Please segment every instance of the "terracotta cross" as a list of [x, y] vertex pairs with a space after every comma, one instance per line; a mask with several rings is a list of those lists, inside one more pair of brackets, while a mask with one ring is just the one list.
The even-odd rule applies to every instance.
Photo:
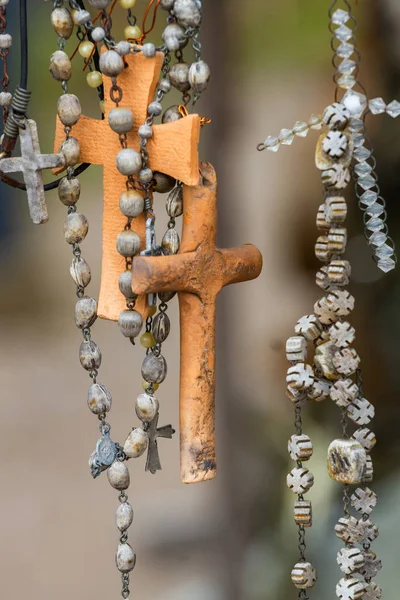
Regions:
[[148, 429], [146, 430], [148, 434], [149, 440], [148, 452], [146, 466], [146, 470], [153, 474], [161, 470], [161, 466], [158, 449], [157, 439], [159, 438], [172, 439], [175, 430], [169, 425], [158, 428], [159, 415], [158, 412], [154, 420], [149, 425]]
[[0, 161], [0, 171], [3, 173], [9, 173], [22, 172], [26, 188], [31, 219], [36, 224], [42, 224], [48, 222], [48, 214], [45, 199], [44, 185], [41, 170], [63, 166], [65, 159], [61, 154], [41, 154], [38, 135], [37, 126], [35, 121], [27, 119], [23, 121], [20, 131], [21, 157], [17, 157], [5, 158]]
[[224, 286], [254, 279], [260, 274], [262, 267], [262, 256], [258, 249], [251, 245], [225, 250], [216, 249], [217, 213], [217, 185], [215, 171], [211, 165], [203, 163], [201, 167], [201, 182], [195, 187], [184, 187], [184, 216], [182, 242], [179, 254], [172, 256], [150, 257], [135, 257], [133, 264], [133, 290], [140, 294], [177, 291], [179, 295], [181, 330], [180, 432], [181, 444], [181, 475], [183, 483], [194, 483], [214, 478], [216, 474], [215, 425], [215, 339], [216, 297]]
[[[126, 178], [119, 173], [116, 167], [116, 155], [121, 149], [118, 136], [108, 125], [108, 113], [116, 105], [110, 100], [111, 79], [104, 76], [105, 106], [105, 120], [97, 120], [83, 116], [73, 129], [72, 135], [78, 139], [81, 147], [80, 161], [104, 166], [104, 203], [103, 228], [102, 269], [98, 313], [101, 318], [118, 321], [119, 314], [125, 309], [125, 300], [119, 290], [118, 280], [125, 267], [124, 258], [116, 251], [116, 237], [123, 230], [126, 220], [119, 210], [119, 199], [125, 188]], [[171, 123], [154, 126], [154, 137], [148, 142], [149, 165], [153, 170], [163, 172], [189, 185], [195, 185], [198, 180], [198, 155], [197, 150], [200, 128], [200, 116], [192, 115]], [[120, 106], [129, 108], [133, 111], [135, 124], [133, 131], [128, 134], [128, 147], [139, 150], [138, 128], [146, 119], [148, 103], [152, 101], [161, 70], [164, 55], [159, 52], [153, 60], [139, 54], [126, 56], [127, 67], [118, 78], [118, 85], [123, 89], [123, 97]], [[142, 236], [144, 249], [145, 221], [144, 216], [133, 220], [132, 229]], [[65, 136], [63, 125], [57, 118], [55, 148], [58, 150]], [[146, 298], [140, 298], [137, 304], [137, 309], [144, 313], [146, 305]]]

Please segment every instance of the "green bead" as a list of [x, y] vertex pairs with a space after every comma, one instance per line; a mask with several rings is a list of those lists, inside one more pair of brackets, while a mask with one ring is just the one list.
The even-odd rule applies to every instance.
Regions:
[[151, 348], [155, 346], [156, 342], [155, 338], [151, 332], [147, 332], [141, 335], [140, 341], [141, 345], [145, 348]]

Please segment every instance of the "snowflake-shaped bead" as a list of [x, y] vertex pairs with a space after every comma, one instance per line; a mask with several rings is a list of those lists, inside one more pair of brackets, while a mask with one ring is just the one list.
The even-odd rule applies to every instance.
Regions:
[[357, 511], [363, 514], [370, 514], [374, 509], [377, 505], [377, 495], [373, 491], [368, 488], [357, 488], [351, 497], [351, 503], [353, 508]]
[[340, 164], [335, 164], [330, 167], [322, 172], [322, 180], [327, 189], [334, 189], [341, 190], [347, 187], [351, 180], [351, 175], [349, 169]]
[[319, 402], [324, 400], [328, 398], [330, 394], [331, 387], [330, 383], [320, 379], [316, 379], [313, 385], [307, 392], [308, 398], [315, 401]]
[[295, 333], [301, 335], [308, 341], [313, 341], [318, 338], [321, 333], [322, 329], [322, 325], [318, 319], [315, 315], [307, 315], [300, 318], [295, 327]]
[[356, 398], [348, 408], [347, 411], [348, 415], [356, 424], [360, 425], [367, 425], [374, 418], [375, 414], [375, 409], [373, 405], [367, 400], [363, 398]]
[[380, 558], [373, 552], [364, 552], [364, 564], [360, 570], [360, 574], [366, 579], [371, 579], [377, 576], [380, 571], [381, 571], [382, 567], [382, 562]]
[[326, 108], [323, 114], [323, 122], [331, 129], [343, 129], [346, 125], [350, 117], [350, 113], [344, 105], [340, 103], [335, 103]]
[[339, 224], [344, 222], [347, 216], [347, 204], [345, 199], [341, 196], [331, 196], [326, 199], [325, 211], [326, 219], [329, 224]]
[[327, 299], [328, 304], [332, 311], [336, 313], [339, 317], [345, 317], [350, 314], [353, 310], [355, 305], [355, 299], [348, 291], [344, 290], [334, 290], [328, 294]]
[[337, 321], [339, 317], [335, 312], [331, 310], [331, 306], [328, 304], [327, 297], [323, 297], [316, 302], [314, 306], [314, 311], [317, 316], [322, 324], [326, 325], [330, 325]]
[[365, 469], [363, 477], [363, 483], [370, 483], [373, 481], [374, 475], [374, 469], [373, 462], [371, 456], [368, 455], [367, 458]]
[[286, 390], [286, 394], [289, 399], [294, 405], [299, 407], [302, 408], [307, 404], [308, 400], [308, 399], [307, 395], [303, 392], [289, 386], [288, 386]]
[[332, 287], [332, 283], [329, 278], [328, 273], [328, 267], [329, 266], [325, 265], [317, 272], [316, 277], [316, 283], [319, 287], [325, 291], [329, 291]]
[[307, 356], [307, 342], [303, 336], [293, 336], [287, 340], [286, 345], [286, 356], [289, 361], [302, 361], [306, 360]]
[[359, 548], [353, 547], [344, 548], [339, 551], [337, 555], [337, 562], [341, 570], [347, 575], [349, 575], [358, 571], [364, 566], [365, 560], [364, 556], [362, 552]]
[[366, 590], [366, 584], [363, 582], [355, 578], [343, 578], [339, 583], [336, 588], [336, 594], [340, 600], [358, 600], [362, 598]]
[[346, 152], [348, 148], [348, 139], [345, 133], [341, 131], [330, 131], [324, 138], [322, 142], [322, 148], [325, 153], [329, 156], [334, 159], [338, 159], [343, 157]]
[[317, 239], [315, 246], [315, 252], [316, 258], [322, 262], [326, 262], [330, 260], [331, 256], [328, 245], [328, 237], [326, 236], [319, 236]]
[[340, 228], [336, 227], [331, 229], [328, 234], [328, 249], [331, 254], [339, 255], [343, 254], [346, 250], [347, 240], [347, 228]]
[[346, 518], [344, 517], [339, 520], [335, 527], [335, 531], [337, 536], [345, 543], [349, 543], [354, 544], [359, 542], [362, 534], [358, 520], [352, 516]]
[[355, 338], [355, 329], [347, 322], [337, 322], [330, 328], [329, 333], [330, 338], [335, 344], [338, 348], [344, 348], [348, 346], [354, 342]]
[[295, 468], [287, 475], [287, 485], [294, 493], [299, 494], [303, 494], [309, 491], [314, 484], [314, 477], [311, 472], [307, 469], [303, 468]]
[[351, 274], [351, 266], [349, 262], [344, 260], [332, 260], [328, 266], [328, 276], [331, 283], [341, 286], [348, 285]]
[[333, 401], [340, 407], [345, 407], [349, 406], [352, 401], [356, 398], [359, 392], [358, 386], [350, 379], [341, 379], [333, 384], [330, 392], [330, 396]]
[[359, 520], [359, 525], [361, 534], [360, 539], [360, 544], [369, 544], [373, 542], [379, 535], [379, 530], [377, 526], [369, 520]]
[[337, 371], [341, 374], [345, 376], [349, 376], [354, 374], [358, 370], [360, 363], [360, 359], [357, 353], [354, 348], [345, 348], [335, 353], [333, 359], [333, 363]]
[[290, 439], [288, 443], [288, 451], [291, 458], [295, 461], [308, 461], [311, 457], [313, 453], [313, 446], [310, 438], [304, 434], [299, 435], [293, 435]]
[[375, 447], [376, 443], [376, 437], [374, 433], [367, 428], [363, 428], [355, 431], [352, 437], [355, 439], [369, 452]]
[[297, 501], [294, 506], [294, 518], [296, 525], [306, 527], [312, 527], [312, 506], [311, 502], [307, 501]]
[[318, 209], [316, 221], [317, 229], [321, 231], [328, 231], [330, 227], [329, 223], [327, 222], [325, 210], [325, 204], [321, 204]]
[[314, 381], [314, 373], [312, 367], [304, 363], [298, 363], [288, 369], [286, 379], [288, 386], [300, 391], [308, 390], [312, 385]]
[[311, 563], [307, 562], [302, 562], [295, 565], [292, 571], [291, 576], [292, 581], [296, 588], [301, 589], [309, 589], [313, 587], [317, 579], [317, 575], [315, 570]]
[[365, 593], [363, 597], [363, 600], [381, 600], [383, 593], [381, 588], [374, 582], [373, 582], [369, 584], [368, 583]]

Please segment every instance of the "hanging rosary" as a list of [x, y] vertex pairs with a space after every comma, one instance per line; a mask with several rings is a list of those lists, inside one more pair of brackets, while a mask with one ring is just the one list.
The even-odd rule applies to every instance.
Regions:
[[[261, 273], [262, 257], [252, 244], [228, 250], [216, 248], [217, 216], [217, 179], [212, 165], [199, 162], [197, 150], [201, 128], [211, 120], [189, 112], [190, 104], [195, 105], [210, 80], [210, 69], [202, 59], [200, 32], [202, 20], [202, 0], [149, 0], [141, 25], [135, 12], [136, 0], [88, 0], [88, 8], [82, 0], [53, 0], [49, 16], [59, 46], [50, 58], [50, 73], [62, 89], [57, 106], [54, 154], [40, 154], [37, 124], [27, 114], [31, 94], [28, 90], [28, 31], [27, 0], [20, 0], [21, 60], [21, 79], [13, 94], [9, 92], [7, 56], [13, 42], [6, 30], [6, 0], [0, 0], [0, 55], [4, 66], [0, 102], [3, 109], [4, 132], [0, 157], [0, 180], [27, 192], [31, 218], [36, 225], [49, 221], [44, 192], [55, 187], [67, 211], [63, 236], [72, 249], [71, 276], [76, 288], [75, 322], [83, 337], [79, 350], [80, 363], [92, 379], [87, 401], [90, 410], [99, 420], [100, 436], [88, 463], [94, 479], [106, 472], [110, 485], [119, 493], [116, 520], [119, 538], [115, 561], [122, 578], [121, 597], [129, 598], [130, 574], [136, 563], [136, 554], [128, 540], [128, 531], [133, 522], [134, 511], [128, 499], [130, 477], [127, 462], [147, 453], [145, 470], [155, 475], [161, 468], [158, 439], [171, 439], [176, 431], [169, 425], [159, 427], [160, 401], [155, 394], [167, 375], [167, 363], [161, 351], [172, 329], [167, 304], [179, 295], [181, 339], [180, 414], [181, 476], [184, 484], [212, 480], [216, 474], [215, 411], [215, 340], [216, 298], [223, 286], [255, 279]], [[117, 321], [122, 335], [134, 345], [138, 337], [145, 353], [141, 368], [143, 391], [136, 396], [135, 411], [141, 424], [132, 428], [123, 444], [113, 441], [107, 416], [112, 406], [112, 395], [99, 377], [103, 354], [92, 338], [92, 329], [97, 317]], [[101, 286], [99, 300], [85, 294], [92, 274], [80, 248], [90, 230], [87, 218], [76, 208], [81, 195], [80, 174], [93, 164], [103, 166], [104, 202]], [[72, 61], [78, 54], [83, 58], [87, 84], [96, 91], [102, 119], [84, 117], [78, 97], [71, 92]], [[166, 194], [167, 228], [159, 246], [155, 236], [156, 210], [153, 193]], [[148, 41], [161, 8], [168, 20], [159, 45]], [[126, 10], [127, 22], [121, 42], [115, 35], [112, 18], [116, 8]], [[166, 106], [163, 99], [173, 87], [183, 95], [181, 105]], [[52, 183], [43, 185], [42, 170], [51, 168], [56, 176], [67, 173]], [[77, 50], [67, 53], [67, 44], [77, 36]], [[176, 227], [176, 220], [183, 215], [182, 241]], [[19, 137], [22, 156], [12, 156]], [[22, 172], [23, 183], [13, 177]], [[193, 59], [185, 60], [191, 47]]]
[[[351, 275], [351, 265], [344, 257], [348, 233], [344, 225], [347, 213], [347, 204], [343, 193], [353, 178], [360, 209], [364, 213], [365, 235], [379, 269], [387, 273], [396, 267], [396, 258], [394, 246], [388, 232], [386, 206], [380, 192], [374, 153], [366, 134], [366, 118], [369, 113], [375, 115], [387, 113], [392, 119], [400, 116], [400, 103], [395, 100], [388, 104], [381, 98], [369, 99], [359, 80], [360, 53], [356, 46], [355, 33], [357, 24], [348, 1], [335, 0], [329, 10], [329, 27], [332, 37], [335, 92], [335, 102], [319, 115], [312, 115], [308, 122], [296, 122], [292, 129], [283, 129], [277, 137], [269, 136], [257, 149], [277, 152], [281, 145], [290, 145], [296, 137], [306, 137], [309, 131], [325, 128], [317, 143], [316, 166], [321, 171], [324, 201], [317, 211], [317, 227], [321, 234], [315, 245], [316, 256], [323, 264], [316, 276], [316, 282], [325, 294], [314, 306], [314, 313], [300, 318], [295, 327], [295, 335], [286, 341], [286, 355], [291, 364], [287, 374], [287, 395], [295, 409], [295, 433], [289, 440], [288, 449], [290, 458], [297, 464], [287, 477], [287, 485], [297, 497], [294, 506], [294, 519], [299, 531], [299, 561], [293, 568], [291, 576], [300, 600], [309, 600], [308, 591], [316, 584], [316, 570], [306, 557], [306, 528], [312, 527], [312, 505], [306, 495], [314, 484], [314, 477], [304, 464], [312, 458], [313, 446], [310, 437], [303, 432], [303, 410], [309, 401], [322, 401], [329, 398], [339, 407], [342, 438], [333, 441], [328, 450], [328, 470], [330, 477], [343, 486], [343, 515], [336, 524], [335, 533], [345, 544], [336, 557], [342, 576], [336, 588], [336, 595], [341, 600], [381, 600], [383, 590], [372, 580], [382, 568], [381, 561], [373, 551], [372, 544], [380, 532], [370, 516], [377, 504], [377, 496], [369, 486], [373, 480], [373, 464], [370, 454], [376, 443], [376, 436], [369, 428], [376, 409], [364, 396], [359, 355], [352, 345], [355, 339], [355, 329], [346, 319], [354, 309], [355, 300], [346, 289]], [[310, 342], [314, 345], [313, 366], [306, 363]]]

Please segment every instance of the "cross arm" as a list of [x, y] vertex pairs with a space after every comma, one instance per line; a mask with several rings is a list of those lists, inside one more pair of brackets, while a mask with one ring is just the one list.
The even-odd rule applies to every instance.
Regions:
[[132, 288], [135, 293], [140, 295], [152, 293], [171, 292], [183, 292], [196, 293], [197, 287], [195, 283], [195, 278], [192, 276], [195, 257], [195, 253], [187, 253], [171, 256], [149, 257], [135, 257], [133, 261], [132, 272]]
[[[91, 118], [85, 116], [81, 116], [80, 120], [73, 128], [71, 135], [78, 139], [81, 151], [80, 156], [80, 162], [85, 162], [98, 165], [104, 164], [106, 157], [110, 152], [108, 130], [108, 123], [104, 120], [99, 120]], [[57, 116], [56, 125], [56, 129], [54, 145], [54, 152], [58, 152], [62, 143], [65, 139], [64, 127]], [[116, 135], [115, 135], [117, 142], [119, 141]], [[56, 174], [60, 172], [58, 168]]]
[[246, 244], [236, 248], [220, 250], [219, 252], [223, 260], [223, 267], [222, 271], [223, 283], [223, 287], [235, 283], [240, 283], [256, 279], [261, 274], [263, 263], [262, 253], [253, 244]]

